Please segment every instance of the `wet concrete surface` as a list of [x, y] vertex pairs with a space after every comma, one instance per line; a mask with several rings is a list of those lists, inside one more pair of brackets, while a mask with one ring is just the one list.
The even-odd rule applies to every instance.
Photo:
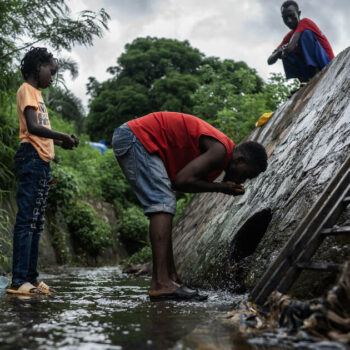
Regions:
[[126, 350], [131, 349], [188, 350], [235, 349], [239, 350], [258, 349], [334, 349], [346, 349], [333, 342], [329, 348], [326, 343], [313, 343], [310, 339], [304, 340], [283, 337], [282, 333], [269, 333], [245, 337], [232, 327], [223, 324], [217, 319], [223, 317], [242, 296], [220, 291], [208, 291], [209, 297], [206, 302], [164, 302], [150, 303], [147, 293], [150, 278], [142, 277], [133, 277], [123, 274], [118, 267], [90, 268], [70, 268], [50, 274], [42, 274], [41, 278], [59, 292], [55, 295], [36, 297], [22, 297], [6, 295], [4, 290], [0, 291], [0, 350], [15, 349], [82, 349], [86, 350], [101, 349], [111, 349]]

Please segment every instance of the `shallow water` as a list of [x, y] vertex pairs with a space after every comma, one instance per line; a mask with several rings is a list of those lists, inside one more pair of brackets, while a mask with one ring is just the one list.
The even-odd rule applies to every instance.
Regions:
[[[82, 349], [86, 350], [99, 349], [160, 349], [186, 350], [197, 349], [235, 349], [239, 350], [258, 349], [288, 349], [297, 346], [299, 350], [305, 347], [316, 349], [311, 342], [300, 343], [292, 340], [281, 340], [277, 334], [267, 334], [246, 339], [231, 327], [225, 326], [216, 319], [232, 309], [233, 302], [241, 298], [225, 292], [210, 291], [207, 302], [164, 302], [150, 303], [147, 294], [149, 278], [133, 277], [122, 274], [118, 267], [106, 267], [93, 269], [83, 268], [71, 268], [52, 274], [42, 274], [41, 278], [58, 291], [57, 295], [37, 297], [16, 297], [0, 292], [0, 308], [2, 315], [0, 319], [0, 349]], [[337, 349], [337, 347], [322, 347], [322, 349]]]

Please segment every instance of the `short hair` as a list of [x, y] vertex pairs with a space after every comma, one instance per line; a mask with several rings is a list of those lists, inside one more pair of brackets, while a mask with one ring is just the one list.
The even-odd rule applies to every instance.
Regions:
[[26, 81], [33, 72], [34, 72], [36, 78], [38, 78], [38, 69], [41, 65], [46, 63], [50, 63], [50, 60], [53, 59], [53, 55], [49, 52], [48, 52], [47, 48], [41, 47], [31, 47], [30, 49], [25, 55], [21, 61], [20, 69], [23, 77]]
[[249, 141], [241, 144], [235, 147], [235, 151], [239, 151], [247, 158], [247, 162], [252, 165], [255, 169], [259, 171], [259, 173], [265, 171], [267, 167], [267, 155], [264, 147], [259, 143], [253, 141]]
[[287, 1], [285, 1], [281, 6], [281, 13], [285, 7], [286, 8], [290, 6], [294, 6], [295, 7], [297, 11], [299, 11], [299, 7], [297, 3], [295, 2], [297, 1], [289, 0]]

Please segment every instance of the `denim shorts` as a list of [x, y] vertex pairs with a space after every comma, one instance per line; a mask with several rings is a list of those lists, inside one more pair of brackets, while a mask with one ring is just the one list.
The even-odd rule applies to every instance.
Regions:
[[115, 130], [112, 139], [112, 146], [116, 157], [122, 170], [144, 209], [144, 213], [147, 215], [154, 213], [164, 212], [174, 215], [176, 211], [176, 195], [171, 186], [171, 182], [168, 175], [162, 160], [157, 154], [150, 154], [136, 137], [127, 124], [124, 124]]

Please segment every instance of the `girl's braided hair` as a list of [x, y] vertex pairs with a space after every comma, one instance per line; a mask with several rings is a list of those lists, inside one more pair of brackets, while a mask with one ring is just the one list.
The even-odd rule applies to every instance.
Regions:
[[21, 62], [20, 68], [23, 77], [26, 81], [29, 78], [30, 74], [34, 72], [36, 80], [37, 78], [38, 80], [39, 68], [42, 64], [49, 63], [53, 56], [46, 48], [42, 47], [31, 47], [29, 51], [25, 55]]

